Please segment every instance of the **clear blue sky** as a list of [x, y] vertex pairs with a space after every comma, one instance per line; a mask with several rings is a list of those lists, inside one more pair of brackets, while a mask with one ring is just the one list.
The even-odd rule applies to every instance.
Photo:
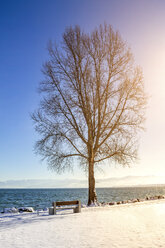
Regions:
[[90, 31], [100, 24], [107, 23], [112, 25], [114, 29], [118, 29], [122, 36], [130, 45], [135, 56], [135, 61], [142, 66], [147, 90], [152, 97], [149, 103], [148, 118], [146, 124], [147, 132], [142, 137], [140, 153], [141, 160], [138, 165], [134, 165], [132, 169], [124, 169], [105, 166], [106, 174], [100, 176], [105, 177], [136, 175], [165, 175], [164, 151], [165, 149], [165, 130], [164, 132], [165, 119], [164, 115], [165, 111], [164, 101], [165, 97], [165, 69], [165, 0], [85, 0], [81, 1], [77, 0], [31, 0], [27, 1], [23, 0], [7, 1], [0, 1], [0, 32], [1, 36], [0, 41], [0, 181], [12, 179], [43, 178], [84, 177], [84, 174], [76, 168], [75, 173], [71, 174], [57, 175], [47, 170], [47, 166], [45, 162], [41, 164], [40, 157], [35, 155], [33, 149], [37, 136], [34, 130], [30, 117], [30, 113], [36, 109], [39, 103], [39, 96], [37, 92], [37, 88], [40, 81], [43, 77], [41, 71], [42, 65], [47, 58], [47, 44], [50, 39], [59, 42], [62, 34], [66, 26], [79, 24], [83, 30]]

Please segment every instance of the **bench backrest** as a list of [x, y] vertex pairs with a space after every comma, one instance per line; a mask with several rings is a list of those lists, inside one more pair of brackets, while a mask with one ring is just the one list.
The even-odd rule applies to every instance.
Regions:
[[64, 201], [60, 202], [56, 202], [56, 206], [60, 206], [69, 205], [78, 205], [79, 203], [79, 201]]

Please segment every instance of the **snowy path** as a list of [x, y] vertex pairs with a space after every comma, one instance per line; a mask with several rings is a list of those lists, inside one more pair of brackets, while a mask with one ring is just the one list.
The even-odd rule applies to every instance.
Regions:
[[165, 247], [165, 200], [158, 201], [154, 201], [116, 206], [91, 208], [82, 209], [82, 213], [78, 214], [69, 213], [61, 214], [54, 216], [50, 216], [46, 213], [40, 214], [38, 217], [36, 213], [28, 214], [8, 214], [0, 215], [0, 247], [7, 248], [30, 248], [34, 247], [39, 248], [88, 248], [100, 247], [103, 248], [117, 248], [121, 247], [130, 248], [146, 248]]

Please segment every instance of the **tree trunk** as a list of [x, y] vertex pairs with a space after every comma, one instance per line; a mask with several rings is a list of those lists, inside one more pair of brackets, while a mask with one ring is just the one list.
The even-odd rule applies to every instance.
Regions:
[[94, 160], [93, 151], [91, 151], [90, 154], [89, 158], [88, 171], [89, 172], [88, 179], [89, 186], [88, 191], [88, 205], [92, 205], [90, 204], [97, 202], [97, 197], [95, 187], [94, 169]]

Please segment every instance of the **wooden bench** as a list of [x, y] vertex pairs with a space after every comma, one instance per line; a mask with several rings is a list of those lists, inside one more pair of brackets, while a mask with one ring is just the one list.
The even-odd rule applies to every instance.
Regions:
[[[53, 214], [56, 214], [56, 211], [59, 210], [63, 209], [67, 210], [69, 209], [73, 209], [73, 212], [76, 213], [80, 213], [81, 211], [81, 201], [79, 200], [75, 201], [68, 201], [58, 202], [54, 202], [52, 203], [53, 209], [53, 211], [54, 209]], [[59, 207], [61, 208], [56, 208]]]

